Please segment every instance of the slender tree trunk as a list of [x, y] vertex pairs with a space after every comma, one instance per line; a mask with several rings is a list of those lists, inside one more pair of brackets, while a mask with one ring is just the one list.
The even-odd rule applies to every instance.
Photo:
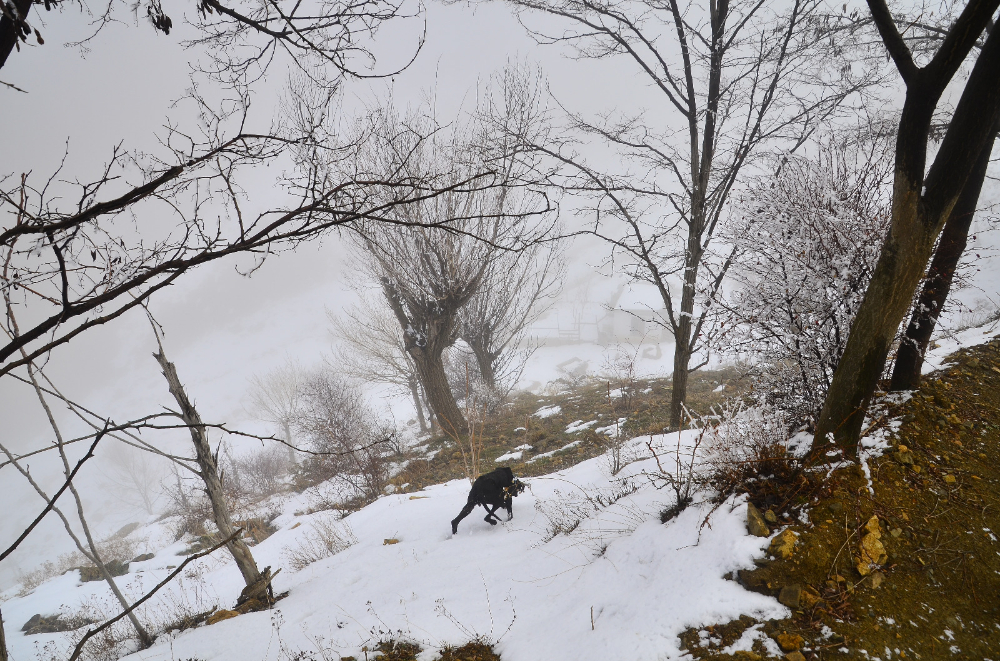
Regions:
[[427, 432], [427, 423], [425, 418], [420, 396], [418, 385], [415, 380], [410, 380], [408, 384], [409, 388], [414, 404], [421, 432]]
[[476, 359], [481, 378], [485, 386], [491, 390], [496, 388], [496, 375], [494, 366], [495, 364], [496, 356], [492, 356], [488, 350], [482, 344], [477, 342], [473, 343], [466, 340], [473, 352]]
[[693, 319], [698, 268], [703, 252], [700, 243], [700, 227], [702, 214], [697, 211], [699, 204], [696, 199], [694, 206], [696, 210], [689, 235], [684, 282], [681, 299], [680, 311], [674, 330], [675, 348], [672, 381], [670, 416], [670, 426], [675, 429], [680, 429], [683, 423], [683, 409], [686, 401], [690, 370], [690, 363], [696, 339], [691, 337], [693, 330]]
[[4, 626], [3, 621], [2, 612], [0, 612], [0, 661], [8, 661], [8, 656], [5, 638]]
[[963, 190], [943, 229], [930, 267], [925, 278], [920, 296], [913, 310], [907, 329], [898, 349], [890, 386], [891, 391], [914, 390], [919, 386], [923, 361], [928, 344], [949, 293], [957, 266], [966, 248], [968, 234], [976, 210], [992, 152], [995, 138], [983, 149]]
[[[284, 436], [284, 440], [290, 445], [288, 446], [294, 445], [292, 436], [291, 427], [289, 421], [286, 419], [282, 421], [282, 425]], [[287, 447], [288, 455], [289, 464], [293, 466], [297, 463], [296, 451], [291, 447]]]
[[[169, 391], [179, 406], [181, 418], [189, 428], [200, 470], [213, 511], [215, 522], [223, 538], [232, 537], [234, 529], [224, 495], [222, 482], [219, 476], [216, 459], [212, 454], [205, 426], [199, 414], [187, 396], [179, 379], [174, 365], [167, 360], [161, 344], [159, 353], [153, 353], [154, 357], [160, 365], [168, 384]], [[234, 538], [227, 546], [242, 574], [248, 587], [260, 581], [261, 575], [249, 548], [241, 538]]]

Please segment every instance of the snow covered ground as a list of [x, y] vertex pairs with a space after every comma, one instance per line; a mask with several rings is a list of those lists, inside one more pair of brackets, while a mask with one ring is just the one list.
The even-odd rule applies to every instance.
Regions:
[[[331, 520], [329, 512], [295, 516], [309, 505], [306, 494], [287, 499], [275, 524], [280, 530], [253, 549], [259, 566], [282, 567], [275, 589], [290, 592], [271, 612], [252, 613], [159, 639], [153, 647], [128, 658], [148, 660], [189, 659], [252, 661], [290, 658], [303, 649], [323, 660], [352, 655], [364, 658], [361, 648], [389, 637], [412, 639], [424, 646], [427, 659], [443, 644], [461, 644], [480, 635], [494, 642], [505, 660], [566, 659], [669, 659], [681, 657], [677, 635], [686, 628], [733, 619], [744, 613], [765, 618], [784, 616], [788, 611], [773, 599], [746, 591], [724, 575], [752, 564], [769, 540], [746, 535], [744, 503], [730, 501], [712, 514], [710, 527], [701, 525], [711, 505], [697, 502], [665, 525], [658, 514], [673, 501], [672, 491], [654, 489], [645, 473], [657, 469], [652, 458], [636, 460], [614, 478], [608, 475], [605, 458], [599, 457], [557, 473], [528, 480], [531, 488], [514, 502], [514, 519], [491, 528], [479, 515], [466, 518], [452, 537], [448, 524], [465, 502], [469, 482], [459, 479], [412, 494], [389, 495], [335, 523], [357, 542], [342, 552], [293, 572], [286, 553], [311, 535], [314, 523]], [[41, 585], [27, 596], [9, 598], [2, 606], [12, 660], [65, 658], [71, 634], [23, 635], [18, 628], [34, 614], [73, 613], [87, 607], [116, 612], [103, 582], [79, 583], [76, 570]], [[154, 599], [144, 616], [162, 622], [215, 606], [231, 608], [242, 586], [238, 571], [223, 551], [202, 561]], [[134, 531], [157, 555], [151, 560], [133, 565], [131, 573], [120, 580], [134, 596], [161, 581], [187, 544], [169, 540], [166, 520]], [[677, 435], [657, 438], [666, 453], [677, 448]], [[645, 446], [636, 442], [631, 450], [639, 457]], [[692, 440], [685, 432], [682, 447]]]

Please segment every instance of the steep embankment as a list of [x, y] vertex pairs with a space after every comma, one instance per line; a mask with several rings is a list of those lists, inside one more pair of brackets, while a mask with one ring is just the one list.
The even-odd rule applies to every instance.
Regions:
[[[762, 628], [789, 652], [788, 659], [883, 659], [1000, 659], [1000, 338], [953, 354], [945, 368], [926, 377], [920, 389], [904, 402], [889, 405], [885, 416], [899, 421], [886, 428], [884, 454], [868, 461], [870, 481], [858, 466], [812, 477], [808, 489], [808, 523], [797, 522], [772, 545], [773, 553], [754, 570], [740, 572], [736, 578], [752, 589], [775, 596], [794, 609], [792, 618], [766, 623]], [[687, 633], [684, 640], [696, 659], [754, 659], [761, 650], [722, 655], [719, 649], [735, 641], [753, 621], [747, 620]]]

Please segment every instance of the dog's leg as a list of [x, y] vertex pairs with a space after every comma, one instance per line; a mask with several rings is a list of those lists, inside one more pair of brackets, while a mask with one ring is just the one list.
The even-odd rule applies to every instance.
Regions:
[[471, 513], [475, 506], [475, 503], [471, 500], [469, 500], [456, 518], [451, 521], [452, 529], [453, 534], [457, 534], [457, 529], [459, 522]]
[[491, 525], [497, 525], [498, 520], [495, 516], [495, 511], [501, 506], [497, 505], [493, 505], [492, 507], [488, 506], [484, 506], [487, 510], [487, 516], [483, 519]]

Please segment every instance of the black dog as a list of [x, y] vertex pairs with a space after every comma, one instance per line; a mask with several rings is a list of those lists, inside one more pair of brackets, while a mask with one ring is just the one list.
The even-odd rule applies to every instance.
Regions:
[[523, 492], [526, 487], [522, 482], [514, 477], [512, 470], [508, 467], [501, 467], [476, 479], [470, 491], [467, 502], [457, 517], [451, 521], [453, 534], [457, 534], [457, 528], [460, 521], [470, 514], [476, 505], [482, 505], [488, 512], [484, 520], [495, 526], [498, 521], [494, 515], [497, 510], [502, 507], [506, 509], [508, 514], [508, 521], [512, 519], [512, 498]]

